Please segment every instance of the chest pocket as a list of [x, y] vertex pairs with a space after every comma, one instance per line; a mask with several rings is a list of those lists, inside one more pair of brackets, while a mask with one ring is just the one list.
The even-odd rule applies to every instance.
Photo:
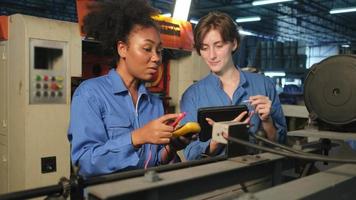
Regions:
[[126, 117], [122, 116], [111, 115], [107, 115], [104, 120], [105, 122], [108, 134], [108, 137], [111, 139], [115, 139], [125, 134], [129, 134], [133, 129], [133, 125], [127, 116]]

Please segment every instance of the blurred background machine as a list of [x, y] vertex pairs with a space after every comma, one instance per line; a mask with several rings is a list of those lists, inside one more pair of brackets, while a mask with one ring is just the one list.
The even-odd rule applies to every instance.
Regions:
[[312, 119], [317, 121], [319, 129], [351, 132], [352, 131], [356, 132], [356, 92], [356, 55], [338, 55], [336, 56], [332, 56], [312, 66], [309, 73], [306, 78], [304, 86], [305, 90], [304, 94], [305, 104], [309, 112]]
[[0, 181], [0, 193], [8, 192], [52, 184], [57, 182], [61, 176], [70, 176], [70, 150], [66, 135], [69, 119], [71, 84], [71, 76], [81, 76], [81, 40], [78, 25], [74, 23], [16, 14], [9, 16], [3, 17], [8, 33], [7, 40], [0, 42], [0, 120]]
[[293, 136], [297, 136], [321, 138], [338, 139], [348, 141], [353, 149], [356, 149], [355, 141], [356, 139], [356, 106], [355, 102], [356, 96], [355, 92], [356, 88], [356, 55], [335, 55], [327, 58], [318, 63], [314, 64], [311, 68], [306, 78], [304, 88], [304, 98], [306, 107], [309, 113], [309, 120], [307, 128], [308, 129], [289, 132], [288, 135]]

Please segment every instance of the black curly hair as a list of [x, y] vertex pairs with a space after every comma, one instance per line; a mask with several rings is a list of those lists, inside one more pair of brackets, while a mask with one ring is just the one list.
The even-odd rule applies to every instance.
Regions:
[[[114, 57], [113, 63], [116, 63], [120, 57], [119, 56], [116, 49], [118, 41], [128, 42], [128, 37], [132, 30], [137, 25], [144, 27], [155, 27], [159, 32], [159, 29], [152, 17], [159, 14], [158, 10], [150, 6], [146, 0], [98, 0], [89, 5], [89, 14], [84, 19], [84, 31], [87, 37], [92, 37], [101, 42], [104, 50], [109, 50], [113, 53]], [[116, 67], [116, 64], [111, 67]]]

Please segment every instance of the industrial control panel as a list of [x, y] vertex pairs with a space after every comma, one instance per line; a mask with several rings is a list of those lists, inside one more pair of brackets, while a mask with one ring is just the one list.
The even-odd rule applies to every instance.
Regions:
[[29, 91], [30, 99], [30, 104], [66, 104], [66, 87], [66, 71], [68, 63], [67, 56], [67, 43], [65, 42], [54, 41], [38, 39], [30, 39], [30, 76], [29, 81], [30, 93]]
[[8, 16], [8, 40], [0, 42], [0, 193], [4, 193], [46, 186], [55, 183], [62, 177], [70, 177], [70, 146], [67, 136], [68, 124], [70, 112], [71, 77], [81, 77], [81, 60], [82, 41], [78, 24], [76, 23], [18, 14]]

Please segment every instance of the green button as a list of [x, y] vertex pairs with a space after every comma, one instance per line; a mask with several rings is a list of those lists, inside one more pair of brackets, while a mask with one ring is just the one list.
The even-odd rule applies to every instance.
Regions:
[[42, 79], [43, 78], [39, 75], [36, 76], [36, 81], [41, 81]]

